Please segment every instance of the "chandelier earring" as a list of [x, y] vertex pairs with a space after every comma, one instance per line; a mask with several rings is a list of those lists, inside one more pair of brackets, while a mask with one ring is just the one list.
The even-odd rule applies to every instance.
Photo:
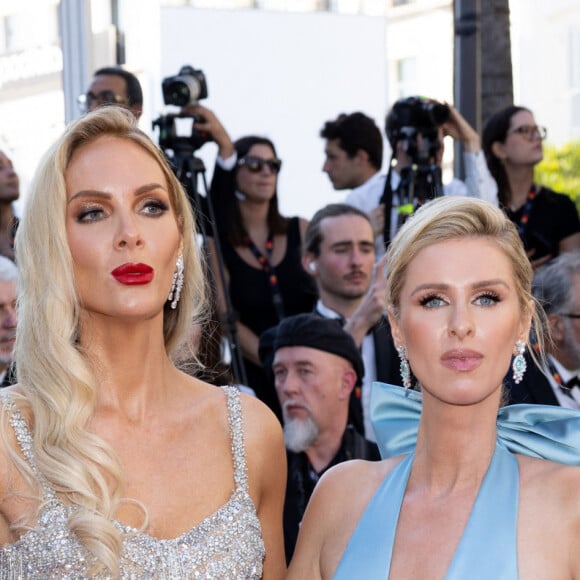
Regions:
[[184, 266], [183, 255], [180, 253], [177, 259], [176, 264], [176, 268], [173, 276], [172, 285], [168, 297], [168, 301], [171, 301], [171, 308], [175, 310], [179, 301], [184, 281]]
[[407, 390], [411, 388], [411, 373], [409, 364], [406, 356], [406, 352], [404, 346], [398, 346], [397, 350], [400, 361], [400, 372], [404, 388]]
[[522, 380], [525, 372], [527, 368], [527, 364], [524, 355], [526, 346], [524, 341], [518, 340], [516, 343], [517, 354], [514, 358], [512, 363], [513, 379], [515, 384], [519, 384]]

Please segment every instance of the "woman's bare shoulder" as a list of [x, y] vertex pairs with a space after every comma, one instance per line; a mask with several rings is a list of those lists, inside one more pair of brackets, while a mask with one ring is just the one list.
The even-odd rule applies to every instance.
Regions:
[[281, 423], [269, 407], [257, 398], [245, 393], [240, 393], [242, 408], [243, 420], [246, 437], [246, 446], [254, 448], [260, 447], [264, 449], [268, 452], [275, 450], [285, 456]]
[[573, 466], [544, 459], [518, 455], [518, 459], [521, 483], [524, 485], [537, 486], [549, 485], [551, 487], [555, 485], [565, 487], [569, 485], [577, 485], [580, 480], [580, 466]]
[[580, 548], [580, 467], [561, 464], [541, 459], [518, 456], [520, 476], [520, 494], [518, 522], [519, 548], [522, 577], [561, 577], [580, 578], [580, 562], [577, 557], [569, 558], [573, 554], [577, 554]]
[[557, 513], [562, 521], [568, 521], [573, 525], [580, 526], [580, 466], [572, 466], [541, 459], [519, 456], [521, 507], [524, 514], [529, 510], [534, 512], [534, 517], [539, 518], [544, 514], [547, 519], [552, 519]]
[[289, 578], [322, 578], [331, 577], [350, 538], [362, 514], [385, 478], [402, 457], [373, 462], [362, 460], [353, 460], [342, 463], [328, 470], [319, 481], [309, 502], [301, 526], [295, 553], [289, 571]]
[[26, 399], [25, 390], [19, 385], [9, 386], [0, 390], [0, 496], [2, 500], [0, 504], [0, 545], [6, 544], [14, 540], [9, 523], [11, 518], [9, 516], [10, 511], [6, 502], [7, 498], [20, 488], [22, 482], [15, 463], [15, 456], [22, 458], [22, 452], [14, 430], [9, 420], [9, 415], [4, 407], [6, 399], [13, 401], [16, 407], [30, 429], [33, 422], [31, 410]]
[[347, 461], [334, 466], [325, 473], [317, 485], [315, 492], [321, 498], [316, 501], [324, 501], [326, 496], [330, 496], [331, 501], [337, 496], [343, 497], [355, 488], [360, 502], [366, 505], [379, 486], [395, 465], [399, 463], [403, 456], [401, 456], [380, 461], [354, 460]]

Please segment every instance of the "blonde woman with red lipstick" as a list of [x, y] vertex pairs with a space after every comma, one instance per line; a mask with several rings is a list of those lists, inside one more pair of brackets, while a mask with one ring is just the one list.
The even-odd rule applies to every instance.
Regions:
[[16, 354], [19, 384], [3, 391], [0, 397], [0, 577], [11, 578], [282, 578], [284, 570], [281, 518], [285, 473], [283, 441], [277, 420], [264, 405], [231, 387], [217, 388], [182, 373], [171, 361], [194, 322], [202, 323], [207, 310], [204, 272], [195, 236], [194, 220], [186, 195], [157, 147], [138, 129], [132, 113], [113, 105], [89, 114], [71, 125], [40, 163], [17, 236], [17, 252], [21, 276]]
[[400, 230], [388, 250], [387, 303], [393, 338], [401, 358], [401, 373], [406, 389], [375, 382], [371, 402], [373, 424], [384, 461], [374, 463], [354, 460], [333, 468], [319, 482], [306, 512], [288, 576], [290, 580], [322, 578], [380, 580], [386, 579], [509, 580], [580, 578], [580, 499], [580, 415], [574, 410], [542, 405], [519, 405], [501, 408], [503, 378], [510, 368], [517, 383], [526, 371], [523, 355], [531, 328], [540, 329], [531, 291], [532, 269], [514, 226], [501, 210], [479, 199], [443, 197], [422, 206]]

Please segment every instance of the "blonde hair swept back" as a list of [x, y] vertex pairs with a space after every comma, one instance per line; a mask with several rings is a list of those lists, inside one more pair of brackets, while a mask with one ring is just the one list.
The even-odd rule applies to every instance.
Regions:
[[[169, 356], [186, 340], [193, 322], [202, 322], [207, 313], [205, 265], [196, 241], [195, 222], [187, 196], [161, 151], [137, 126], [136, 120], [130, 112], [120, 107], [108, 106], [92, 112], [72, 123], [42, 159], [33, 181], [16, 238], [16, 252], [20, 274], [17, 339], [15, 348], [18, 380], [23, 393], [21, 404], [29, 407], [34, 421], [33, 437], [37, 466], [48, 481], [75, 508], [68, 525], [96, 559], [97, 567], [117, 577], [122, 537], [111, 521], [121, 498], [121, 470], [112, 450], [103, 440], [87, 431], [86, 427], [95, 409], [97, 395], [95, 378], [78, 342], [80, 305], [75, 286], [73, 264], [66, 233], [66, 202], [65, 174], [74, 152], [104, 136], [124, 139], [141, 147], [162, 170], [167, 180], [171, 204], [178, 220], [183, 242], [184, 282], [180, 301], [174, 311], [167, 302], [164, 309], [164, 343]], [[16, 463], [31, 483], [35, 479], [21, 462]]]
[[[386, 289], [387, 303], [396, 318], [399, 314], [401, 292], [405, 282], [407, 269], [412, 260], [422, 249], [437, 243], [471, 237], [484, 237], [489, 239], [501, 249], [511, 264], [522, 316], [531, 315], [534, 334], [539, 346], [539, 352], [544, 353], [544, 340], [542, 330], [542, 310], [532, 296], [531, 289], [533, 270], [515, 226], [505, 215], [502, 210], [483, 200], [466, 197], [443, 196], [427, 203], [418, 209], [401, 228], [389, 246], [387, 259], [388, 267]], [[530, 355], [536, 359], [533, 348]]]

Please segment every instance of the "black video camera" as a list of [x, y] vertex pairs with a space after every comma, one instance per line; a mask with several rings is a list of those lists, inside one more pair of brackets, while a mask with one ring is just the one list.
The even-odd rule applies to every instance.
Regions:
[[203, 71], [196, 69], [189, 65], [184, 65], [176, 76], [168, 77], [162, 80], [162, 91], [165, 105], [174, 105], [180, 107], [197, 104], [198, 101], [207, 97], [208, 93], [206, 80]]
[[[153, 121], [153, 128], [159, 128], [159, 145], [164, 151], [172, 149], [174, 155], [196, 151], [203, 145], [212, 140], [212, 136], [207, 132], [196, 129], [195, 123], [205, 120], [202, 117], [186, 113], [164, 115]], [[168, 77], [162, 80], [162, 91], [165, 104], [180, 107], [185, 107], [197, 104], [199, 100], [207, 98], [208, 90], [204, 72], [189, 65], [184, 65], [176, 76]]]
[[[397, 145], [400, 141], [409, 160], [409, 165], [398, 168], [400, 179], [396, 192], [398, 199], [398, 219], [397, 228], [421, 205], [431, 199], [443, 195], [442, 173], [438, 157], [442, 144], [439, 135], [439, 127], [449, 120], [450, 114], [450, 107], [433, 100], [415, 96], [401, 99], [395, 103], [386, 118], [385, 131], [395, 157]], [[392, 198], [385, 193], [380, 200], [389, 208], [392, 204]], [[390, 238], [389, 224], [385, 223], [385, 241]]]
[[[441, 145], [438, 133], [438, 128], [449, 120], [450, 110], [448, 106], [432, 100], [421, 97], [407, 97], [396, 102], [387, 116], [385, 129], [391, 148], [395, 151], [396, 144], [402, 140], [406, 140], [406, 153], [415, 165], [424, 165], [433, 163]], [[421, 141], [418, 140], [417, 136], [421, 134]]]

